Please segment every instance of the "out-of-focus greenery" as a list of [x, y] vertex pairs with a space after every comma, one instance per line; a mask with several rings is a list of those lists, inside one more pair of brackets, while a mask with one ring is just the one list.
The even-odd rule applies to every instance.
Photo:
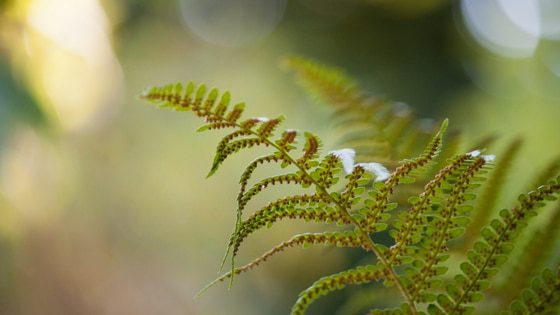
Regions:
[[[533, 55], [521, 58], [503, 57], [487, 50], [475, 42], [465, 26], [458, 2], [434, 1], [430, 7], [403, 0], [399, 6], [386, 1], [312, 0], [276, 1], [231, 1], [230, 7], [219, 1], [199, 1], [189, 0], [174, 1], [20, 0], [0, 2], [0, 259], [0, 314], [17, 314], [286, 314], [296, 293], [321, 276], [357, 263], [358, 254], [315, 249], [304, 259], [298, 250], [272, 260], [268, 265], [236, 282], [234, 291], [214, 290], [194, 301], [191, 296], [215, 276], [233, 220], [237, 167], [227, 167], [216, 177], [203, 182], [209, 166], [206, 160], [219, 136], [211, 139], [197, 135], [190, 139], [196, 121], [143, 105], [136, 97], [145, 85], [192, 79], [228, 89], [248, 103], [253, 114], [290, 117], [292, 127], [318, 131], [328, 149], [334, 145], [326, 108], [314, 105], [277, 66], [282, 55], [298, 53], [345, 68], [374, 93], [411, 104], [423, 117], [450, 117], [453, 125], [462, 125], [473, 140], [494, 132], [507, 139], [521, 134], [527, 142], [517, 166], [520, 180], [528, 176], [526, 171], [547, 163], [559, 148], [558, 126], [559, 43], [555, 39], [541, 38]], [[254, 237], [239, 258], [248, 260], [291, 232], [303, 230], [301, 225], [281, 224], [266, 236]], [[319, 303], [311, 311], [322, 315], [341, 305], [350, 291], [335, 295], [328, 303]], [[219, 191], [220, 198], [210, 198], [207, 191]], [[307, 269], [305, 278], [293, 271]], [[238, 4], [253, 10], [236, 10]]]

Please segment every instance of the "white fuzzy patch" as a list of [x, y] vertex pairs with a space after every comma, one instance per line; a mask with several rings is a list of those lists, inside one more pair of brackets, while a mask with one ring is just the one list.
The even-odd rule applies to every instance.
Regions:
[[472, 151], [466, 154], [468, 155], [469, 155], [469, 156], [474, 158], [479, 156], [482, 153], [478, 150], [473, 150], [475, 151]]
[[394, 102], [393, 112], [395, 116], [400, 117], [406, 117], [411, 114], [412, 111], [410, 106], [408, 104], [401, 102], [396, 102], [395, 104]]
[[365, 170], [369, 172], [374, 174], [376, 176], [375, 181], [384, 181], [389, 178], [390, 174], [390, 173], [386, 167], [379, 163], [374, 162], [371, 162], [367, 163], [359, 163], [356, 165], [361, 167]]
[[425, 118], [418, 120], [418, 127], [421, 132], [426, 133], [433, 133], [436, 127], [436, 121], [433, 119]]
[[482, 155], [481, 157], [486, 161], [484, 162], [490, 163], [494, 161], [496, 157], [495, 155]]
[[331, 154], [338, 158], [341, 162], [344, 170], [347, 174], [351, 173], [354, 167], [355, 150], [351, 149], [345, 148], [347, 149], [342, 149], [329, 152], [329, 154]]

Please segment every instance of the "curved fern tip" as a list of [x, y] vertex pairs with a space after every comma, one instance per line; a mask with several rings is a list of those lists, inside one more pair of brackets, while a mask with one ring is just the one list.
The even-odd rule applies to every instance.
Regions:
[[216, 159], [213, 163], [209, 172], [206, 177], [207, 178], [208, 178], [215, 174], [215, 173], [218, 169], [220, 164], [220, 161]]
[[213, 287], [220, 282], [222, 282], [229, 274], [230, 273], [226, 274], [217, 278], [205, 286], [195, 294], [193, 298], [196, 299], [203, 295], [204, 294], [211, 288]]
[[438, 128], [436, 135], [435, 133], [435, 138], [443, 138], [448, 128], [449, 123], [449, 119], [447, 118], [442, 121], [442, 122], [439, 129]]
[[139, 98], [142, 99], [147, 99], [156, 89], [156, 87], [154, 86], [148, 86], [140, 93]]
[[445, 119], [444, 119], [441, 125], [440, 129], [440, 133], [442, 134], [446, 132], [449, 124], [449, 119], [447, 118]]

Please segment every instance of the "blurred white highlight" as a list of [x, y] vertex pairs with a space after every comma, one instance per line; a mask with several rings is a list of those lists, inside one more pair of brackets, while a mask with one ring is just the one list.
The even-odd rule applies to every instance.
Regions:
[[344, 171], [348, 174], [352, 172], [354, 165], [355, 151], [352, 149], [345, 148], [347, 149], [342, 149], [334, 151], [329, 152], [329, 154], [331, 154], [340, 159], [343, 166]]
[[122, 71], [112, 49], [110, 37], [111, 28], [106, 14], [98, 0], [31, 0], [26, 15], [26, 36], [23, 42], [28, 59], [19, 59], [22, 67], [26, 68], [30, 84], [47, 110], [64, 129], [74, 130], [92, 126], [102, 117], [113, 111], [120, 102], [123, 85]]
[[554, 0], [462, 0], [460, 5], [465, 24], [468, 29], [478, 43], [495, 54], [512, 58], [525, 58], [533, 56], [541, 38], [560, 40], [560, 21], [557, 17], [560, 12], [560, 1]]
[[283, 16], [286, 4], [286, 0], [232, 0], [225, 1], [219, 0], [181, 0], [180, 5], [181, 13], [184, 21], [189, 30], [204, 40], [217, 45], [229, 47], [241, 47], [254, 43], [267, 37], [275, 28]]
[[376, 176], [375, 181], [380, 182], [380, 181], [384, 181], [389, 178], [390, 174], [390, 173], [386, 167], [379, 163], [374, 162], [371, 162], [367, 163], [359, 163], [355, 165], [361, 167], [365, 170], [375, 175]]

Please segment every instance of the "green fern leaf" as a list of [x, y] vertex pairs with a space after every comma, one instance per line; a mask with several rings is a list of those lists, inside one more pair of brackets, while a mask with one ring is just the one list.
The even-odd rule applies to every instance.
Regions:
[[450, 161], [425, 187], [423, 192], [416, 198], [410, 198], [412, 204], [409, 211], [401, 213], [394, 225], [396, 229], [391, 231], [391, 236], [395, 239], [395, 243], [391, 248], [388, 258], [389, 261], [396, 264], [400, 264], [403, 256], [410, 252], [416, 252], [409, 246], [420, 242], [423, 236], [423, 230], [421, 227], [426, 224], [425, 215], [432, 204], [438, 188], [441, 187], [446, 180], [459, 169], [465, 166], [469, 161], [471, 157], [469, 154], [463, 154]]
[[388, 309], [382, 310], [372, 310], [368, 312], [368, 315], [404, 315], [409, 314], [412, 312], [407, 304], [405, 304], [399, 308]]
[[557, 156], [550, 161], [547, 166], [540, 171], [535, 177], [532, 184], [527, 188], [530, 190], [536, 189], [543, 183], [547, 182], [560, 174], [560, 156]]
[[506, 181], [506, 177], [510, 170], [514, 161], [518, 154], [522, 146], [522, 139], [517, 139], [512, 141], [501, 156], [503, 156], [495, 164], [496, 166], [490, 178], [478, 199], [477, 205], [473, 211], [472, 223], [467, 230], [466, 237], [464, 244], [467, 249], [477, 237], [480, 227], [486, 224], [490, 217], [493, 215], [496, 204]]
[[520, 314], [524, 315], [551, 314], [560, 307], [560, 267], [555, 273], [549, 269], [545, 269], [539, 277], [534, 278], [530, 286], [522, 291], [520, 298], [516, 300], [511, 304], [510, 311], [505, 314]]
[[297, 72], [299, 82], [310, 90], [316, 98], [326, 102], [338, 104], [355, 101], [358, 92], [357, 83], [340, 69], [330, 67], [326, 67], [310, 60], [300, 57], [291, 56], [285, 59], [283, 63], [286, 69], [293, 70]]
[[[425, 135], [423, 123], [417, 122], [408, 106], [401, 103], [390, 103], [378, 98], [371, 98], [359, 89], [358, 84], [343, 71], [337, 68], [324, 65], [302, 57], [287, 57], [284, 62], [285, 68], [295, 72], [298, 82], [316, 98], [335, 107], [333, 115], [338, 122], [338, 126], [345, 130], [346, 135], [338, 145], [354, 147], [357, 151], [359, 160], [376, 160], [392, 166], [396, 160], [416, 154], [416, 143], [423, 143], [423, 139], [416, 139], [416, 141], [403, 141], [403, 139]], [[411, 154], [402, 155], [398, 152]]]
[[233, 272], [228, 272], [215, 280], [208, 285], [197, 294], [198, 296], [212, 286], [229, 278], [234, 274], [237, 275], [255, 268], [277, 254], [285, 250], [299, 245], [305, 247], [303, 248], [313, 245], [324, 245], [344, 248], [363, 247], [364, 245], [362, 239], [357, 234], [352, 231], [337, 232], [305, 233], [296, 235], [276, 246], [259, 257], [243, 266], [234, 269]]
[[303, 155], [297, 160], [297, 164], [302, 165], [304, 169], [308, 169], [313, 165], [312, 161], [318, 157], [319, 150], [322, 145], [321, 141], [316, 136], [309, 132], [304, 133], [305, 139], [305, 144], [303, 150]]
[[526, 195], [521, 195], [519, 199], [519, 205], [511, 210], [501, 210], [499, 219], [493, 219], [488, 227], [483, 228], [482, 235], [484, 245], [476, 244], [467, 253], [468, 260], [462, 264], [463, 273], [456, 276], [453, 282], [453, 291], [458, 293], [452, 297], [448, 296], [444, 299], [451, 300], [451, 304], [438, 302], [439, 306], [450, 314], [463, 314], [471, 308], [468, 304], [476, 302], [481, 297], [480, 293], [490, 286], [489, 280], [494, 276], [505, 261], [512, 248], [512, 243], [516, 237], [527, 225], [527, 221], [532, 217], [537, 215], [536, 209], [543, 206], [547, 199], [560, 193], [560, 178], [553, 181]]
[[464, 231], [464, 226], [469, 222], [456, 220], [458, 218], [468, 217], [468, 209], [471, 207], [460, 207], [465, 200], [465, 196], [469, 191], [471, 182], [475, 176], [483, 167], [486, 163], [485, 159], [481, 157], [475, 157], [465, 170], [461, 170], [461, 174], [454, 182], [450, 193], [446, 194], [445, 201], [429, 214], [430, 218], [426, 223], [425, 234], [421, 248], [423, 259], [414, 263], [413, 269], [409, 271], [410, 279], [406, 282], [413, 298], [419, 302], [426, 302], [431, 300], [435, 296], [428, 292], [439, 287], [440, 282], [436, 277], [446, 272], [446, 268], [438, 266], [447, 259], [449, 255], [445, 253], [447, 250], [447, 243], [451, 240], [461, 235]]
[[285, 174], [266, 178], [262, 180], [257, 183], [249, 190], [243, 195], [239, 201], [239, 207], [242, 208], [254, 197], [268, 187], [273, 186], [279, 184], [291, 183], [292, 184], [302, 184], [303, 180], [300, 175], [293, 173], [288, 173], [290, 174]]
[[505, 280], [498, 286], [497, 292], [503, 292], [501, 299], [502, 305], [509, 305], [520, 291], [529, 281], [532, 277], [536, 275], [536, 271], [541, 269], [554, 251], [554, 247], [559, 239], [560, 235], [560, 205], [553, 209], [553, 215], [548, 219], [543, 227], [534, 228], [529, 236], [529, 240], [525, 246], [521, 248], [522, 254], [515, 263], [515, 266], [504, 277]]
[[439, 129], [428, 144], [421, 155], [414, 159], [404, 161], [389, 177], [384, 184], [380, 185], [375, 195], [375, 201], [365, 212], [365, 218], [359, 223], [366, 227], [366, 231], [373, 232], [372, 227], [381, 221], [389, 199], [393, 192], [393, 189], [409, 175], [413, 171], [425, 166], [438, 154], [443, 142], [443, 137], [448, 126], [448, 120], [445, 120]]
[[383, 270], [374, 265], [369, 265], [367, 266], [359, 267], [341, 272], [333, 275], [324, 277], [317, 281], [311, 286], [300, 294], [298, 299], [292, 308], [291, 315], [303, 315], [311, 303], [312, 303], [320, 297], [328, 294], [333, 291], [342, 289], [351, 284], [357, 285], [372, 282], [381, 279], [384, 275]]
[[278, 220], [285, 218], [296, 219], [302, 219], [308, 221], [313, 221], [323, 223], [351, 224], [350, 219], [343, 213], [331, 207], [327, 207], [331, 202], [320, 195], [314, 194], [312, 195], [300, 195], [283, 198], [269, 204], [252, 215], [241, 223], [233, 244], [233, 255], [235, 256], [243, 240], [252, 233], [265, 226], [270, 226]]

